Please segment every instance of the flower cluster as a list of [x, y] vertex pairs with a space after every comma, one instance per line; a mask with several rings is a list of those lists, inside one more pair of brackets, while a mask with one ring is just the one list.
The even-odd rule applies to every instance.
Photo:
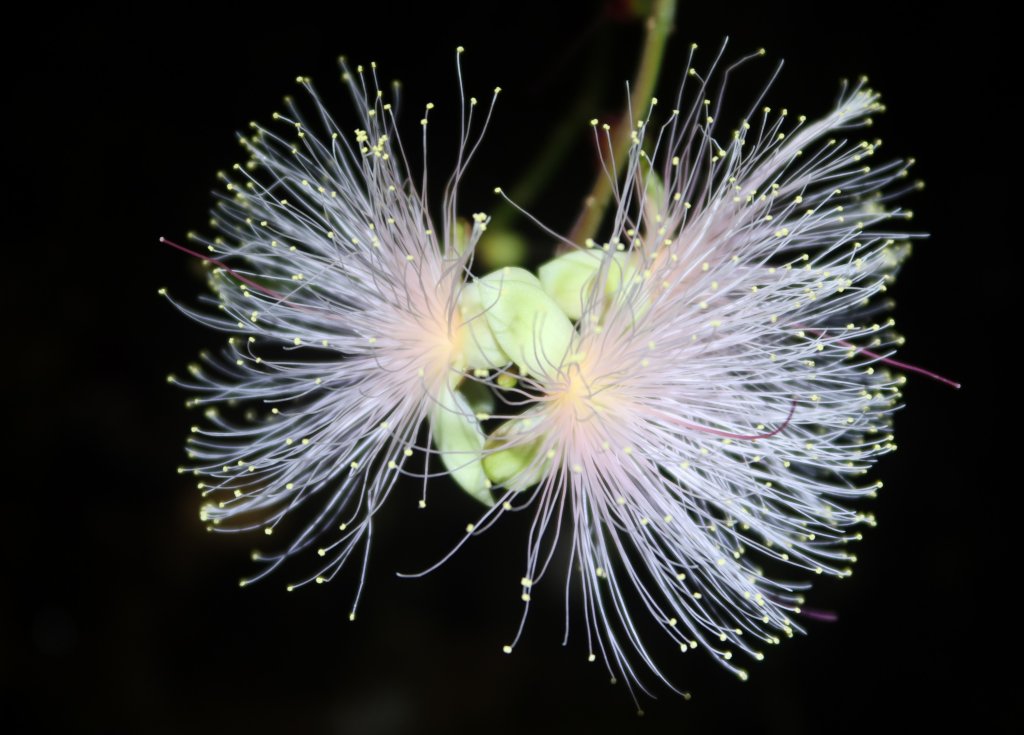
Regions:
[[[460, 153], [435, 227], [424, 190], [410, 178], [392, 112], [373, 70], [344, 71], [361, 119], [355, 134], [342, 132], [304, 79], [317, 111], [316, 125], [309, 126], [293, 104], [276, 118], [288, 134], [257, 127], [243, 141], [251, 159], [236, 168], [214, 213], [218, 237], [204, 240], [218, 315], [190, 312], [194, 318], [233, 335], [222, 358], [206, 357], [182, 383], [208, 415], [189, 442], [190, 465], [207, 500], [201, 516], [217, 530], [275, 529], [298, 515], [304, 522], [279, 553], [259, 557], [262, 577], [291, 557], [311, 555], [319, 561], [302, 583], [331, 579], [356, 549], [368, 549], [373, 516], [403, 473], [431, 483], [442, 473], [488, 508], [459, 545], [509, 512], [533, 512], [521, 585], [524, 622], [532, 589], [549, 571], [559, 539], [568, 541], [591, 660], [602, 659], [613, 677], [643, 688], [637, 663], [664, 679], [635, 615], [651, 616], [679, 651], [704, 648], [744, 679], [744, 663], [796, 631], [806, 582], [785, 581], [786, 568], [804, 575], [848, 576], [858, 525], [872, 520], [849, 506], [881, 485], [864, 477], [876, 458], [893, 449], [890, 422], [902, 378], [889, 369], [898, 338], [878, 302], [907, 251], [888, 201], [901, 193], [907, 162], [871, 163], [880, 141], [859, 137], [882, 104], [863, 81], [846, 88], [834, 109], [816, 121], [758, 105], [731, 131], [720, 130], [715, 88], [692, 67], [665, 114], [656, 99], [633, 130], [626, 170], [614, 181], [616, 208], [607, 240], [568, 243], [535, 273], [510, 266], [479, 277], [471, 271], [474, 247], [490, 221], [483, 213], [457, 219], [457, 189], [476, 144], [468, 138], [478, 101], [463, 103]], [[609, 126], [593, 122], [599, 149], [611, 149]]]

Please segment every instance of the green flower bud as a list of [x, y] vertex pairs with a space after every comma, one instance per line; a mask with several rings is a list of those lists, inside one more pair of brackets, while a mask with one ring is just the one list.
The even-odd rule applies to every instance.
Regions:
[[[607, 255], [604, 251], [596, 249], [574, 251], [555, 258], [541, 266], [538, 271], [541, 284], [544, 290], [558, 305], [570, 319], [577, 320], [581, 317], [584, 306], [591, 296], [594, 281]], [[607, 267], [604, 295], [609, 297], [616, 293], [621, 285], [627, 260], [625, 253], [615, 253]]]
[[489, 230], [481, 239], [475, 250], [475, 257], [484, 269], [492, 270], [508, 266], [513, 266], [521, 264], [526, 261], [529, 251], [529, 247], [525, 239], [516, 232], [502, 228]]
[[464, 287], [460, 296], [459, 306], [464, 325], [465, 334], [462, 340], [462, 352], [468, 369], [495, 369], [508, 364], [512, 361], [495, 339], [484, 313], [483, 298], [491, 296], [488, 292], [482, 292], [478, 282], [470, 282]]
[[497, 343], [524, 375], [552, 376], [566, 355], [569, 351], [576, 332], [573, 325], [557, 303], [545, 292], [536, 276], [521, 268], [507, 267], [482, 277], [476, 283], [484, 316]]

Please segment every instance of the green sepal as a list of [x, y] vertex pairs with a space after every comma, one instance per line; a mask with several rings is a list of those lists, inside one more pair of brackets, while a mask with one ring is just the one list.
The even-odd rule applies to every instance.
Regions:
[[505, 422], [488, 437], [483, 448], [484, 455], [482, 461], [484, 471], [491, 482], [515, 491], [521, 491], [539, 482], [550, 467], [551, 460], [547, 458], [539, 459], [539, 454], [545, 442], [543, 435], [536, 435], [534, 427], [538, 419], [527, 416], [522, 416]]
[[[438, 401], [431, 413], [430, 419], [433, 441], [439, 452], [442, 462], [452, 478], [468, 495], [488, 506], [494, 505], [494, 501], [490, 491], [491, 483], [484, 470], [481, 459], [486, 437], [477, 418], [478, 410], [467, 396], [449, 386], [438, 397]], [[470, 381], [463, 388], [475, 393]]]

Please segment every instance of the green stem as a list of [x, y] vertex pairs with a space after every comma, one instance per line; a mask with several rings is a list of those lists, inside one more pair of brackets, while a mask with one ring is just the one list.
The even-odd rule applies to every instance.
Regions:
[[585, 98], [581, 96], [580, 103], [576, 104], [548, 138], [536, 159], [535, 164], [530, 166], [527, 174], [519, 180], [509, 194], [510, 198], [518, 206], [513, 206], [503, 199], [492, 215], [490, 227], [497, 231], [509, 229], [512, 220], [520, 215], [519, 207], [528, 210], [555, 174], [561, 170], [565, 156], [578, 138], [579, 130], [578, 120], [586, 114], [587, 109], [592, 107], [592, 98]]
[[[668, 38], [673, 26], [676, 8], [676, 0], [654, 0], [651, 16], [647, 19], [647, 31], [639, 67], [632, 89], [629, 108], [635, 112], [646, 108], [656, 87], [663, 60]], [[613, 181], [601, 170], [590, 194], [585, 201], [585, 208], [568, 239], [580, 244], [595, 235], [603, 219], [613, 191]], [[611, 132], [615, 170], [621, 171], [627, 159], [632, 132], [627, 124], [619, 124]]]
[[549, 135], [539, 153], [535, 156], [524, 177], [516, 183], [508, 194], [515, 206], [502, 198], [492, 214], [490, 228], [497, 232], [510, 229], [514, 219], [520, 216], [520, 208], [528, 211], [555, 175], [563, 169], [564, 160], [579, 136], [579, 120], [585, 117], [593, 108], [593, 100], [600, 90], [605, 75], [603, 71], [608, 59], [606, 51], [607, 45], [602, 26], [601, 35], [588, 64], [590, 71], [571, 104], [554, 131]]

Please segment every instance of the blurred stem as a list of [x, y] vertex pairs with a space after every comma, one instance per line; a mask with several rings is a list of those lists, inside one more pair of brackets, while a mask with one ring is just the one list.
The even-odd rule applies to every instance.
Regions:
[[[673, 26], [676, 9], [676, 0], [654, 0], [652, 11], [647, 21], [647, 31], [640, 62], [630, 97], [630, 110], [635, 111], [644, 109], [648, 104], [657, 84], [669, 35]], [[593, 188], [585, 201], [585, 208], [569, 236], [570, 240], [580, 243], [594, 236], [602, 222], [613, 191], [613, 183], [602, 169], [598, 175]], [[611, 135], [615, 169], [620, 172], [627, 158], [632, 132], [628, 124], [619, 124], [613, 128]]]
[[[600, 42], [595, 44], [588, 66], [591, 70], [575, 97], [567, 114], [563, 116], [554, 131], [549, 135], [540, 151], [534, 158], [525, 176], [519, 180], [509, 193], [510, 199], [523, 209], [529, 210], [550, 181], [562, 167], [563, 162], [579, 135], [579, 120], [585, 117], [592, 108], [594, 98], [601, 87], [604, 75], [603, 68], [607, 63], [606, 43], [602, 32]], [[520, 215], [520, 210], [504, 199], [492, 214], [490, 229], [497, 232], [509, 230], [512, 220]]]
[[[554, 174], [561, 169], [565, 156], [578, 136], [579, 130], [579, 119], [584, 116], [593, 102], [584, 94], [579, 97], [569, 115], [565, 116], [553, 133], [549, 136], [536, 159], [536, 163], [530, 167], [527, 174], [521, 178], [509, 194], [510, 198], [521, 208], [528, 209], [545, 187]], [[504, 200], [492, 216], [490, 227], [497, 231], [508, 229], [510, 221], [520, 214], [518, 209]]]

